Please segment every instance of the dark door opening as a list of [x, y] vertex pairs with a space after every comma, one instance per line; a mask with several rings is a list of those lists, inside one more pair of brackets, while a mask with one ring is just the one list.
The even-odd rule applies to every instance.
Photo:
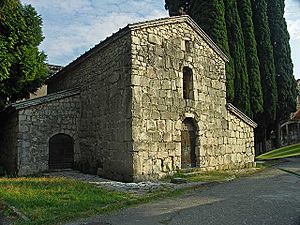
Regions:
[[195, 151], [196, 143], [196, 130], [197, 130], [191, 118], [186, 118], [183, 122], [182, 126], [181, 135], [181, 168], [189, 168], [196, 167], [196, 161], [197, 163]]
[[73, 168], [74, 156], [74, 144], [73, 139], [69, 135], [63, 134], [57, 134], [50, 138], [49, 143], [49, 168], [50, 170], [57, 169], [66, 169]]

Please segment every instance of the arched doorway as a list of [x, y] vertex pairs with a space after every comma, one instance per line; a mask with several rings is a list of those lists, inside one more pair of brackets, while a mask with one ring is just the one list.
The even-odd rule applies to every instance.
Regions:
[[69, 135], [63, 134], [57, 134], [50, 138], [49, 143], [49, 168], [50, 170], [55, 169], [64, 169], [71, 168], [73, 167], [74, 157], [74, 144], [73, 139]]
[[182, 125], [181, 136], [181, 168], [187, 168], [196, 167], [196, 161], [197, 163], [195, 151], [196, 143], [196, 133], [197, 129], [194, 123], [192, 118], [187, 118], [183, 121]]

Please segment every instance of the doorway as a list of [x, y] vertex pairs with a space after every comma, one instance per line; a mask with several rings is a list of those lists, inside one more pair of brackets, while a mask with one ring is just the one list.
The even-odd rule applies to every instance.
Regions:
[[73, 139], [69, 135], [63, 134], [57, 134], [50, 138], [49, 143], [49, 168], [50, 170], [57, 169], [66, 169], [73, 168], [74, 156], [74, 143]]
[[197, 162], [196, 157], [195, 149], [196, 147], [196, 133], [197, 129], [192, 118], [186, 118], [183, 122], [182, 126], [181, 135], [181, 167], [182, 169], [196, 167]]

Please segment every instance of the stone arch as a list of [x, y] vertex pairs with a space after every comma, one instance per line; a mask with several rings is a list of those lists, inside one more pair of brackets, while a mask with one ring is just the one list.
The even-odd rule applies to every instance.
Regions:
[[181, 133], [181, 168], [189, 168], [196, 167], [197, 165], [197, 157], [196, 150], [198, 138], [198, 127], [192, 117], [187, 117], [183, 120], [182, 124]]
[[58, 133], [53, 136], [49, 139], [49, 160], [48, 162], [49, 170], [58, 169], [64, 169], [73, 168], [74, 160], [74, 141], [72, 137], [70, 135], [62, 133]]

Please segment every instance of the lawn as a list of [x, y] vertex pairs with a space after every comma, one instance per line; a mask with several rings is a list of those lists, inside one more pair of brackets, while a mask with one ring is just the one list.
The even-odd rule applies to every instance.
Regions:
[[20, 221], [15, 223], [20, 224], [30, 224], [34, 225], [43, 224], [55, 224], [62, 221], [71, 220], [77, 218], [90, 216], [104, 212], [111, 211], [137, 202], [139, 198], [129, 194], [105, 190], [92, 185], [81, 182], [59, 178], [0, 178], [0, 201], [7, 203], [16, 208], [27, 217], [29, 218], [30, 222]]
[[298, 144], [296, 144], [287, 146], [273, 150], [258, 156], [257, 159], [264, 160], [273, 159], [288, 158], [286, 157], [300, 156], [300, 143]]
[[246, 169], [232, 170], [227, 170], [221, 171], [221, 170], [205, 172], [197, 171], [189, 173], [180, 172], [175, 174], [170, 178], [167, 179], [178, 178], [183, 178], [187, 180], [189, 182], [221, 182], [233, 180], [233, 179], [253, 174], [258, 171], [262, 169], [260, 168], [244, 168]]

